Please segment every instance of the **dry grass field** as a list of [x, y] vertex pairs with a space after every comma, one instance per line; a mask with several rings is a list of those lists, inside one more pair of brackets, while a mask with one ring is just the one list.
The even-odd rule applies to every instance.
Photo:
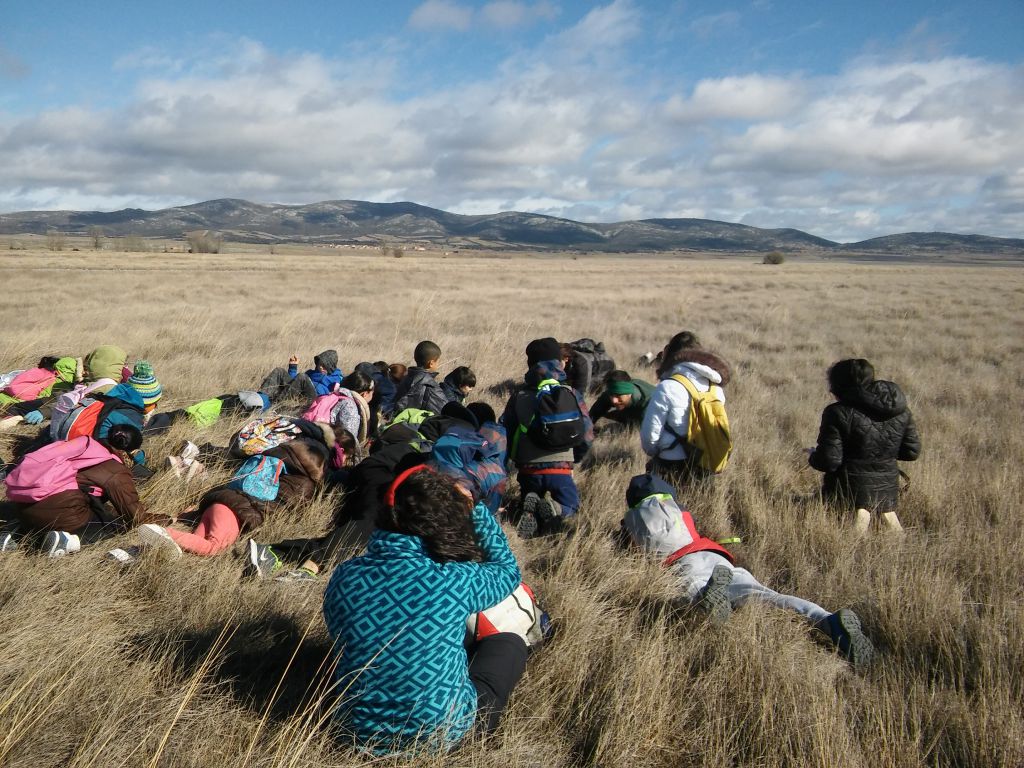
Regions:
[[[644, 466], [636, 434], [599, 435], [591, 465], [577, 473], [584, 504], [576, 537], [512, 542], [526, 575], [559, 625], [557, 638], [533, 657], [500, 733], [451, 755], [414, 760], [424, 766], [756, 766], [760, 767], [1017, 766], [1024, 764], [1024, 525], [1024, 274], [1020, 269], [796, 262], [763, 267], [752, 257], [713, 261], [551, 257], [478, 258], [411, 253], [400, 259], [332, 252], [216, 255], [0, 252], [0, 370], [26, 366], [44, 353], [80, 354], [112, 342], [153, 363], [165, 390], [164, 409], [257, 384], [262, 373], [297, 353], [305, 364], [322, 348], [338, 348], [345, 371], [361, 360], [409, 361], [415, 342], [430, 337], [443, 348], [442, 370], [468, 363], [480, 376], [480, 398], [503, 405], [487, 386], [524, 372], [524, 344], [536, 336], [601, 338], [623, 368], [685, 327], [694, 330], [737, 369], [727, 397], [737, 443], [735, 459], [713, 490], [686, 500], [706, 534], [743, 536], [740, 561], [766, 583], [836, 609], [854, 607], [881, 654], [877, 665], [855, 674], [790, 613], [748, 604], [723, 628], [674, 607], [671, 580], [657, 565], [613, 549], [610, 535], [622, 516], [625, 483]], [[24, 550], [0, 556], [0, 760], [2, 766], [293, 766], [404, 765], [409, 761], [361, 758], [331, 735], [323, 691], [329, 644], [320, 611], [323, 584], [298, 586], [243, 580], [242, 541], [230, 555], [173, 561], [153, 553], [128, 569], [103, 560], [104, 546], [53, 562]], [[905, 388], [925, 446], [900, 509], [907, 535], [854, 537], [848, 520], [804, 498], [819, 483], [800, 451], [815, 439], [831, 361], [861, 355]], [[258, 539], [318, 533], [327, 525], [335, 498], [326, 497], [267, 521]], [[146, 499], [158, 511], [179, 512], [202, 491], [161, 473], [143, 488]], [[189, 431], [184, 425], [146, 446], [154, 465]], [[223, 442], [237, 424], [222, 422], [198, 437]], [[0, 436], [0, 456], [9, 454], [9, 434]]]

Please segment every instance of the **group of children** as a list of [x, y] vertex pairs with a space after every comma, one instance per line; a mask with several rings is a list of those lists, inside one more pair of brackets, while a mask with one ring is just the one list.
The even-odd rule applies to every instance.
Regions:
[[[176, 411], [156, 412], [163, 391], [147, 360], [127, 369], [127, 353], [115, 346], [101, 346], [84, 358], [44, 357], [35, 368], [5, 375], [0, 388], [0, 428], [52, 421], [37, 437], [25, 440], [23, 456], [4, 467], [9, 525], [0, 538], [0, 552], [34, 544], [55, 558], [119, 532], [135, 529], [141, 545], [208, 556], [222, 552], [284, 504], [301, 505], [326, 485], [342, 490], [331, 530], [325, 535], [266, 544], [249, 539], [246, 565], [252, 575], [286, 581], [314, 581], [350, 550], [365, 551], [335, 567], [325, 592], [324, 615], [338, 651], [339, 719], [361, 744], [376, 751], [451, 747], [477, 724], [484, 732], [495, 728], [545, 619], [526, 587], [498, 519], [507, 518], [521, 538], [561, 534], [573, 528], [581, 505], [573, 471], [594, 443], [594, 422], [602, 418], [638, 428], [641, 448], [649, 457], [647, 472], [630, 481], [618, 540], [660, 560], [676, 579], [681, 596], [721, 623], [736, 606], [753, 599], [790, 609], [803, 617], [856, 666], [868, 662], [874, 652], [856, 614], [846, 608], [832, 613], [805, 599], [773, 592], [740, 566], [722, 544], [698, 533], [692, 514], [679, 501], [694, 484], [712, 482], [731, 449], [724, 406], [731, 367], [687, 330], [672, 337], [658, 356], [657, 385], [614, 368], [601, 345], [567, 346], [548, 336], [526, 345], [526, 374], [512, 392], [499, 419], [488, 403], [467, 401], [478, 380], [464, 365], [439, 378], [441, 348], [427, 340], [416, 345], [413, 366], [361, 363], [345, 376], [335, 350], [323, 350], [304, 373], [296, 357], [268, 374], [257, 388], [219, 396]], [[898, 460], [914, 460], [921, 446], [905, 398], [894, 383], [877, 381], [867, 360], [843, 360], [831, 367], [828, 382], [837, 402], [826, 408], [810, 465], [825, 473], [824, 495], [847, 508], [893, 515], [898, 491]], [[187, 443], [167, 464], [177, 475], [196, 479], [210, 460], [234, 462], [232, 479], [209, 489], [196, 507], [176, 519], [151, 513], [135, 488], [149, 473], [142, 440], [184, 420], [201, 427], [230, 415], [243, 422], [227, 447]], [[520, 498], [504, 503], [509, 467], [516, 469]], [[126, 562], [139, 558], [139, 548], [120, 548], [108, 556]], [[591, 387], [601, 392], [590, 409], [583, 398]]]

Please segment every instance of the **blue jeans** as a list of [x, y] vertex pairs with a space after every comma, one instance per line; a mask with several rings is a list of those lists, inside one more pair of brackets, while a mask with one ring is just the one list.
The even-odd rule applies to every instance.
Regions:
[[553, 500], [558, 503], [561, 508], [563, 517], [573, 517], [577, 512], [580, 505], [579, 493], [572, 474], [526, 474], [519, 472], [518, 479], [521, 491], [521, 496], [525, 497], [529, 493], [535, 493], [542, 497], [545, 492], [550, 492]]

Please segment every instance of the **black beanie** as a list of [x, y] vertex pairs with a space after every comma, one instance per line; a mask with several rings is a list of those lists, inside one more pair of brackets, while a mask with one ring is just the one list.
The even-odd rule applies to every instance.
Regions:
[[561, 360], [561, 345], [557, 340], [551, 337], [536, 339], [530, 342], [526, 348], [527, 361], [530, 366], [534, 365], [538, 362], [548, 360]]

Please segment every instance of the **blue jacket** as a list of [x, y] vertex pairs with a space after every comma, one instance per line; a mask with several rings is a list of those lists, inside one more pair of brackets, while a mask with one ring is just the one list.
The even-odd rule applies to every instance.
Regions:
[[[323, 373], [315, 369], [310, 369], [305, 372], [313, 384], [319, 396], [325, 395], [335, 391], [342, 381], [343, 375], [340, 369], [336, 368], [328, 373]], [[293, 379], [297, 376], [298, 372], [297, 366], [290, 364], [288, 370], [289, 377]]]
[[337, 566], [330, 580], [324, 597], [324, 616], [338, 656], [337, 684], [343, 698], [338, 716], [360, 743], [382, 754], [421, 744], [440, 749], [451, 747], [465, 736], [475, 722], [476, 692], [469, 678], [467, 654], [463, 644], [468, 616], [502, 601], [520, 582], [520, 572], [501, 527], [482, 503], [473, 509], [473, 523], [486, 561], [437, 563], [428, 556], [421, 538], [380, 530], [373, 532], [365, 554]]

